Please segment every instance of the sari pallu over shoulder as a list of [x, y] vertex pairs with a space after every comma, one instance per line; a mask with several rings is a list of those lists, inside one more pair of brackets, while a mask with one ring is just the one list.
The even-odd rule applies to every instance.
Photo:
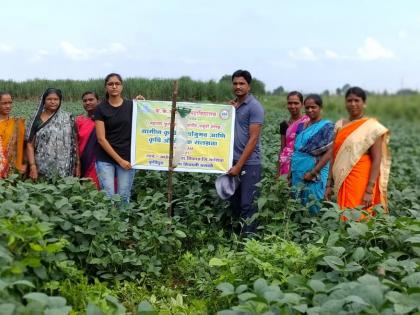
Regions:
[[39, 174], [49, 177], [57, 176], [72, 176], [75, 168], [76, 144], [76, 137], [75, 124], [71, 114], [58, 109], [56, 113], [51, 118], [44, 122], [39, 124], [35, 121], [31, 119], [31, 129], [37, 128], [35, 131], [27, 129], [27, 138], [31, 137], [34, 142], [35, 160]]
[[[382, 156], [380, 166], [380, 173], [376, 185], [379, 189], [380, 195], [380, 202], [387, 212], [387, 188], [391, 163], [391, 158], [387, 147], [389, 140], [389, 131], [375, 119], [369, 118], [365, 118], [348, 124], [344, 126], [342, 119], [336, 123], [336, 136], [334, 150], [334, 162], [332, 172], [334, 183], [334, 190], [336, 195], [339, 196], [340, 191], [344, 183], [356, 164], [363, 161], [362, 157], [367, 154], [369, 149], [375, 142], [379, 138], [383, 139], [381, 141]], [[339, 204], [345, 205], [345, 200], [339, 200]], [[370, 172], [370, 167], [366, 168], [365, 172]], [[357, 196], [358, 200], [363, 197]], [[358, 185], [358, 182], [351, 185]]]
[[76, 123], [78, 138], [79, 151], [81, 166], [81, 177], [91, 178], [95, 184], [98, 189], [99, 187], [99, 181], [97, 177], [95, 165], [96, 158], [95, 153], [96, 146], [98, 145], [94, 121], [89, 117], [81, 115], [76, 118], [75, 123]]
[[301, 180], [302, 180], [304, 174], [312, 169], [315, 165], [320, 155], [326, 152], [332, 144], [333, 132], [333, 124], [327, 120], [321, 120], [315, 124], [311, 125], [304, 129], [304, 124], [301, 123], [297, 131], [298, 134], [295, 141], [294, 151], [292, 156], [291, 165], [291, 172], [296, 174], [295, 178]]
[[[77, 144], [75, 123], [73, 117], [70, 113], [61, 110], [62, 95], [60, 90], [52, 88], [46, 89], [41, 97], [38, 108], [28, 123], [25, 137], [28, 142], [33, 143], [34, 149], [34, 156], [38, 174], [48, 177], [61, 176], [71, 176], [74, 174], [77, 150], [76, 145]], [[60, 97], [60, 104], [56, 111], [44, 122], [40, 119], [44, 111], [46, 98], [53, 93]]]
[[14, 169], [18, 170], [19, 172], [23, 172], [24, 164], [23, 164], [25, 121], [21, 118], [11, 118], [0, 121], [0, 178], [5, 178]]
[[281, 152], [279, 154], [280, 171], [280, 175], [288, 174], [290, 169], [290, 160], [293, 153], [294, 144], [296, 136], [296, 132], [299, 125], [300, 124], [309, 120], [308, 116], [304, 115], [299, 119], [291, 124], [287, 129], [285, 137], [285, 146]]
[[[298, 127], [294, 150], [291, 161], [291, 172], [292, 186], [297, 187], [303, 185], [304, 189], [298, 194], [303, 204], [306, 205], [312, 195], [317, 201], [322, 200], [325, 192], [326, 182], [328, 176], [329, 166], [329, 162], [321, 169], [317, 178], [312, 181], [305, 181], [304, 178], [305, 173], [310, 172], [318, 162], [320, 157], [332, 146], [334, 125], [329, 120], [323, 120], [311, 125], [304, 129], [303, 123]], [[308, 208], [311, 213], [318, 213], [320, 208], [316, 203]]]

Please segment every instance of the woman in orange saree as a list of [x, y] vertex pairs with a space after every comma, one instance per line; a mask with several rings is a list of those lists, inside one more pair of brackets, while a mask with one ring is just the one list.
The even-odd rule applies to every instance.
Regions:
[[[326, 199], [329, 200], [333, 188], [337, 198], [337, 202], [342, 210], [360, 207], [374, 216], [372, 205], [381, 204], [387, 213], [387, 188], [391, 161], [387, 146], [389, 139], [389, 131], [375, 119], [364, 117], [364, 109], [366, 105], [366, 94], [360, 87], [353, 87], [348, 90], [345, 96], [346, 102], [346, 108], [349, 114], [349, 118], [340, 120], [336, 123], [336, 134], [333, 147], [332, 165], [327, 183]], [[359, 219], [364, 219], [365, 215], [360, 213]], [[348, 220], [343, 215], [342, 220]]]
[[24, 119], [10, 117], [10, 113], [12, 109], [13, 102], [11, 94], [7, 92], [0, 92], [0, 178], [6, 178], [14, 169], [21, 173], [24, 173], [25, 169], [23, 162], [25, 122]]

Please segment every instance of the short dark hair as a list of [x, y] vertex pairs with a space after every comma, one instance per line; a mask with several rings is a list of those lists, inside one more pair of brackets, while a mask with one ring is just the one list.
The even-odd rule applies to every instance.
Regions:
[[362, 98], [363, 102], [365, 102], [367, 98], [366, 92], [361, 88], [356, 86], [348, 89], [345, 94], [345, 98], [346, 98], [351, 94], [353, 94], [361, 98]]
[[5, 95], [10, 95], [12, 97], [11, 93], [6, 91], [0, 91], [0, 99]]
[[93, 91], [85, 91], [82, 95], [82, 100], [84, 97], [85, 96], [89, 94], [93, 94], [98, 101], [99, 99], [99, 97], [97, 93]]
[[238, 77], [242, 77], [246, 80], [248, 84], [251, 84], [252, 80], [252, 77], [249, 71], [245, 70], [236, 70], [232, 75], [232, 83], [234, 79], [234, 78]]
[[301, 93], [297, 91], [292, 91], [287, 94], [287, 99], [289, 99], [289, 97], [294, 96], [298, 96], [299, 99], [302, 104], [303, 102], [303, 97], [302, 93]]
[[321, 96], [318, 94], [311, 94], [307, 96], [306, 97], [304, 101], [304, 104], [307, 100], [311, 99], [314, 100], [315, 104], [322, 108], [323, 106], [323, 102]]

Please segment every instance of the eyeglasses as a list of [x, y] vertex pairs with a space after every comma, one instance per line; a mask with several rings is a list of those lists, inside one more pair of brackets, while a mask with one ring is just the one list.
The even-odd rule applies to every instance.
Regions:
[[107, 82], [107, 84], [106, 85], [110, 87], [113, 86], [114, 86], [118, 87], [122, 85], [121, 82]]

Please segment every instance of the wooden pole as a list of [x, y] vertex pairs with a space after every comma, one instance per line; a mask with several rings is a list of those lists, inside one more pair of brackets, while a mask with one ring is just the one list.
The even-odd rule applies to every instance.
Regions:
[[172, 181], [173, 173], [173, 162], [174, 140], [175, 120], [176, 108], [176, 104], [178, 92], [178, 82], [176, 79], [173, 83], [172, 107], [171, 111], [170, 130], [169, 155], [168, 178], [167, 192], [168, 200], [168, 207], [167, 214], [168, 212], [168, 217], [172, 217], [173, 213], [172, 201], [173, 195], [173, 185]]

